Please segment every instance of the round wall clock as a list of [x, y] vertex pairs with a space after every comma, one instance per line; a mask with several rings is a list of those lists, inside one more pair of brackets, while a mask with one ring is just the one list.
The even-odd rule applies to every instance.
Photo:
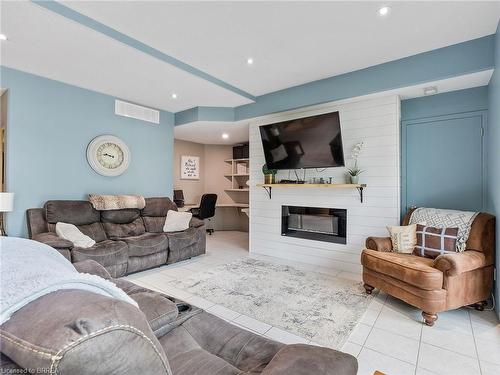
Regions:
[[87, 160], [92, 169], [103, 176], [117, 176], [123, 173], [128, 168], [131, 156], [127, 146], [120, 138], [110, 135], [102, 135], [93, 139], [89, 144], [87, 148]]

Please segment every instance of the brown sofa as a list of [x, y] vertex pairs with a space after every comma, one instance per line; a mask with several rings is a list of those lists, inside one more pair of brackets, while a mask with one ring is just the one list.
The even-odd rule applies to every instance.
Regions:
[[[461, 253], [441, 255], [434, 259], [429, 259], [409, 254], [393, 253], [390, 237], [369, 237], [366, 241], [366, 249], [362, 252], [361, 261], [363, 268], [363, 278], [365, 289], [369, 295], [375, 287], [418, 308], [423, 310], [422, 314], [427, 325], [432, 326], [437, 318], [437, 313], [444, 311], [458, 308], [466, 305], [475, 304], [480, 311], [492, 292], [493, 282], [495, 247], [495, 217], [486, 213], [481, 213], [474, 219], [466, 246], [466, 251]], [[409, 210], [403, 221], [403, 225], [407, 225], [413, 210]]]
[[306, 345], [285, 345], [244, 330], [200, 309], [165, 295], [138, 286], [126, 280], [112, 278], [106, 270], [94, 261], [88, 260], [74, 264], [79, 271], [99, 275], [114, 283], [138, 303], [139, 309], [128, 303], [80, 290], [62, 290], [45, 295], [23, 307], [0, 327], [1, 346], [0, 373], [24, 373], [25, 369], [31, 369], [32, 373], [51, 373], [75, 375], [83, 374], [94, 375], [161, 375], [257, 375], [355, 375], [357, 371], [357, 362], [354, 356], [330, 349]]
[[[43, 208], [27, 209], [27, 218], [29, 237], [34, 240], [44, 243], [55, 248], [73, 263], [90, 259], [94, 260], [104, 266], [113, 277], [118, 277], [150, 268], [177, 262], [205, 253], [206, 245], [206, 233], [203, 221], [195, 218], [191, 220], [189, 229], [181, 232], [163, 233], [163, 227], [168, 210], [177, 210], [177, 206], [167, 197], [161, 198], [146, 198], [146, 205], [143, 210], [133, 209], [124, 209], [104, 211], [98, 211], [87, 201], [53, 200], [46, 202]], [[96, 241], [95, 245], [89, 248], [74, 247], [72, 243], [57, 236], [55, 232], [55, 226], [57, 222], [62, 222], [76, 225], [82, 232]]]

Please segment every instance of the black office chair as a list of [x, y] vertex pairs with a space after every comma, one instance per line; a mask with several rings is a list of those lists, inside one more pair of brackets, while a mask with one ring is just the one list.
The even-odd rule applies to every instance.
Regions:
[[174, 190], [173, 197], [174, 203], [178, 206], [176, 207], [182, 208], [184, 205], [184, 199], [183, 190]]
[[[196, 217], [202, 220], [206, 219], [210, 220], [215, 214], [216, 204], [217, 198], [217, 194], [203, 194], [201, 198], [200, 205], [198, 208], [194, 208], [189, 211]], [[210, 236], [214, 231], [214, 229], [208, 228], [206, 230]]]

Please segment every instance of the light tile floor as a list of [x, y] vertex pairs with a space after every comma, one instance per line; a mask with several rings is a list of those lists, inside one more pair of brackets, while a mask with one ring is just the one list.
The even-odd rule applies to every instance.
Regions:
[[[400, 375], [408, 374], [421, 375], [441, 374], [460, 375], [487, 375], [500, 374], [500, 325], [494, 313], [490, 311], [479, 312], [465, 308], [440, 314], [434, 327], [428, 327], [422, 324], [421, 312], [403, 302], [381, 293], [374, 298], [368, 309], [342, 349], [358, 358], [360, 375], [371, 374], [376, 370], [389, 374]], [[211, 236], [207, 236], [207, 254], [182, 262], [130, 275], [128, 279], [149, 288], [155, 289], [191, 303], [241, 327], [272, 339], [286, 343], [314, 343], [296, 335], [221, 306], [200, 297], [170, 286], [167, 282], [245, 257], [249, 256], [282, 264], [287, 264], [303, 270], [322, 273], [327, 277], [339, 277], [360, 280], [360, 276], [351, 273], [334, 271], [321, 267], [264, 256], [258, 256], [248, 253], [248, 234], [241, 232], [216, 232]]]

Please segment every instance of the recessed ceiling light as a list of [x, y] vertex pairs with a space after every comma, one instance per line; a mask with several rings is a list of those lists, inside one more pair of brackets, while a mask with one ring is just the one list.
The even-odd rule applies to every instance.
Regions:
[[391, 10], [392, 9], [388, 6], [382, 6], [378, 11], [379, 15], [381, 16], [385, 16], [389, 15], [389, 14]]
[[3, 41], [7, 40], [7, 38], [5, 34], [0, 34], [0, 40]]
[[424, 95], [428, 96], [429, 95], [433, 95], [438, 93], [438, 88], [435, 86], [432, 86], [424, 88]]
[[172, 93], [171, 97], [173, 98], [171, 99], [177, 99], [177, 97], [178, 97], [176, 93]]
[[223, 133], [222, 136], [223, 139], [228, 139], [229, 138], [229, 134], [225, 133]]
[[250, 65], [252, 65], [254, 62], [253, 58], [248, 58], [247, 60], [247, 64]]

